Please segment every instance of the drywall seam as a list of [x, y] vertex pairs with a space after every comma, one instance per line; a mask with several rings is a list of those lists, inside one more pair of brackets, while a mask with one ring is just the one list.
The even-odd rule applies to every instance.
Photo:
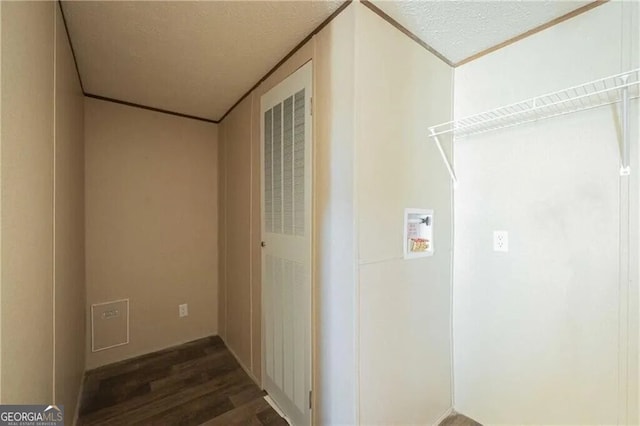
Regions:
[[629, 198], [630, 194], [629, 187], [629, 177], [620, 177], [618, 201], [620, 219], [619, 224], [619, 278], [618, 282], [619, 288], [619, 320], [618, 377], [618, 424], [626, 424], [628, 411], [628, 368], [629, 360], [628, 353], [629, 335], [628, 331], [629, 311], [629, 231], [629, 211], [630, 207]]
[[[451, 243], [450, 254], [450, 281], [449, 286], [450, 298], [449, 311], [450, 325], [450, 389], [451, 411], [455, 410], [455, 371], [454, 367], [455, 363], [454, 352], [454, 284], [455, 280], [454, 276], [455, 270], [454, 266], [455, 252], [455, 193], [454, 182], [450, 180], [450, 216], [451, 230], [450, 239]], [[454, 119], [455, 110], [454, 106], [455, 98], [455, 74], [456, 70], [453, 66], [451, 69], [451, 84], [450, 91], [451, 95], [450, 118]], [[450, 155], [452, 166], [455, 171], [455, 144], [452, 137], [450, 145]]]
[[[631, 185], [630, 176], [621, 176], [619, 183], [619, 245], [619, 334], [618, 399], [618, 424], [627, 424], [629, 420], [629, 396], [630, 380], [629, 375], [631, 350], [630, 321], [631, 317], [630, 312], [631, 303], [630, 298], [631, 292], [630, 259], [631, 205]], [[625, 71], [631, 61], [631, 41], [626, 35], [630, 33], [633, 16], [625, 7], [623, 2], [620, 8], [620, 72]]]
[[[317, 257], [318, 227], [316, 218], [317, 202], [317, 157], [318, 125], [317, 115], [311, 109], [312, 118], [311, 132], [312, 144], [312, 172], [311, 176], [312, 180], [311, 187], [311, 249], [312, 253], [311, 260], [311, 363], [311, 389], [312, 393], [311, 406], [311, 426], [319, 425], [318, 414], [319, 410], [313, 407], [318, 407], [318, 396], [319, 392], [316, 385], [319, 381], [317, 372], [318, 360], [318, 333], [317, 331], [319, 326], [317, 304], [319, 298]], [[317, 65], [319, 61], [317, 59], [317, 35], [313, 35], [310, 41], [311, 45], [312, 67], [312, 103], [317, 90]]]
[[[254, 285], [253, 276], [253, 269], [250, 265], [249, 270], [249, 330], [250, 344], [249, 365], [252, 372], [254, 371], [254, 361], [253, 363], [254, 347], [253, 343], [254, 337], [253, 313], [254, 311], [253, 289]], [[253, 224], [254, 213], [253, 204], [252, 187], [254, 171], [254, 167], [249, 166], [249, 183], [249, 231], [248, 246], [249, 266], [253, 259], [252, 244], [255, 230]], [[254, 111], [254, 92], [251, 92], [249, 102], [250, 106], [249, 123], [250, 130], [249, 135], [249, 161], [252, 166], [253, 161], [254, 145], [253, 135]]]
[[[631, 279], [634, 284], [633, 289], [636, 293], [636, 297], [634, 309], [634, 324], [635, 330], [632, 330], [635, 341], [633, 347], [635, 354], [633, 361], [636, 375], [633, 393], [629, 395], [630, 403], [633, 410], [629, 419], [630, 423], [636, 423], [640, 422], [640, 379], [640, 323], [639, 319], [640, 315], [640, 300], [638, 299], [639, 291], [640, 268], [637, 261], [631, 275]], [[631, 259], [638, 259], [640, 256], [640, 234], [639, 229], [640, 225], [639, 204], [640, 204], [638, 186], [640, 182], [637, 169], [640, 164], [639, 147], [640, 137], [638, 137], [635, 144], [636, 158], [636, 171], [633, 173], [635, 178], [635, 188], [631, 187], [631, 194], [635, 193], [635, 200], [632, 201], [632, 207], [629, 214], [634, 216], [632, 223], [634, 222], [632, 250], [630, 253]], [[626, 69], [640, 65], [640, 37], [636, 36], [631, 38], [629, 45], [630, 59], [630, 63]], [[633, 1], [630, 12], [630, 30], [627, 34], [634, 34], [632, 28], [640, 28], [640, 4]], [[636, 132], [640, 132], [640, 105], [636, 102], [637, 107], [636, 116]], [[624, 3], [623, 7], [628, 6], [630, 3]], [[633, 144], [630, 151], [633, 152]]]
[[80, 413], [80, 406], [82, 401], [82, 397], [84, 390], [85, 381], [84, 378], [84, 374], [82, 374], [81, 377], [80, 384], [78, 390], [77, 401], [75, 409], [74, 416], [72, 420], [72, 425], [75, 426], [78, 424], [78, 421]]
[[375, 264], [393, 261], [396, 260], [404, 260], [404, 256], [391, 256], [386, 258], [382, 258], [367, 260], [358, 259], [358, 264], [361, 266]]
[[225, 206], [226, 200], [225, 195], [226, 173], [222, 164], [226, 163], [225, 150], [225, 137], [224, 126], [220, 124], [218, 132], [218, 138], [219, 148], [217, 170], [218, 178], [219, 230], [218, 251], [219, 263], [218, 276], [219, 286], [218, 313], [218, 321], [219, 323], [218, 332], [221, 337], [226, 335], [226, 279], [225, 275], [226, 263], [226, 258], [225, 254], [226, 248], [225, 237], [226, 239]]
[[[225, 228], [225, 284], [226, 288], [225, 295], [225, 339], [228, 338], [229, 322], [229, 277], [229, 266], [228, 259], [229, 261], [228, 250], [230, 234], [228, 233], [229, 217], [228, 210], [225, 214], [224, 224]], [[224, 192], [225, 206], [229, 206], [229, 168], [226, 164], [225, 169], [225, 177]], [[229, 164], [229, 139], [228, 141], [229, 133], [229, 129], [225, 127], [225, 163]]]
[[[224, 325], [224, 338], [226, 339], [228, 335], [228, 254], [228, 234], [227, 229], [228, 215], [226, 211], [228, 204], [227, 191], [228, 185], [228, 168], [225, 164], [224, 170], [224, 183], [223, 187], [224, 211], [224, 247], [224, 261], [225, 265], [224, 270], [224, 276], [225, 294], [224, 301], [225, 307], [224, 314], [225, 318]], [[224, 129], [224, 162], [228, 165], [228, 142], [226, 138], [227, 132], [226, 126]]]
[[[2, 317], [2, 246], [1, 242], [2, 238], [1, 232], [2, 228], [2, 185], [0, 185], [0, 346], [2, 343], [2, 323], [1, 325]], [[2, 71], [1, 60], [0, 62], [0, 142], [2, 138], [2, 98], [1, 94], [2, 90]], [[2, 39], [2, 3], [0, 0], [0, 51], [1, 53]], [[2, 174], [2, 142], [0, 144], [0, 178]], [[2, 402], [2, 379], [0, 375], [0, 402]], [[0, 371], [2, 371], [2, 352], [0, 349]]]
[[[264, 222], [263, 211], [263, 205], [264, 183], [262, 178], [264, 165], [263, 136], [264, 132], [263, 123], [261, 99], [255, 100], [255, 92], [252, 92], [251, 107], [251, 112], [252, 118], [251, 125], [252, 149], [253, 147], [253, 138], [257, 125], [258, 163], [259, 172], [258, 183], [259, 204], [258, 209], [259, 218], [258, 237], [260, 244], [260, 271], [259, 284], [260, 294], [259, 298], [260, 304], [259, 320], [260, 328], [260, 382], [261, 388], [265, 389], [266, 362], [264, 353], [265, 349], [265, 336], [263, 324], [265, 315], [264, 311], [265, 301], [264, 303], [263, 280], [264, 268], [263, 263], [264, 259], [263, 252], [262, 243], [264, 239], [264, 233], [262, 227]], [[254, 108], [258, 110], [257, 123], [253, 121]], [[254, 258], [250, 251], [250, 261], [253, 262]], [[250, 297], [253, 299], [254, 294], [251, 288]], [[252, 314], [250, 320], [253, 325], [253, 316]], [[253, 172], [253, 154], [251, 157]], [[251, 337], [251, 344], [253, 344], [253, 334]], [[253, 361], [253, 350], [250, 355]], [[254, 282], [251, 282], [252, 287]]]
[[57, 62], [58, 56], [57, 41], [57, 14], [55, 8], [55, 3], [52, 3], [54, 9], [53, 14], [53, 74], [53, 103], [52, 107], [53, 111], [53, 125], [52, 129], [53, 133], [52, 160], [52, 215], [53, 219], [52, 234], [52, 295], [51, 299], [52, 307], [52, 319], [51, 323], [53, 340], [52, 361], [52, 403], [57, 404], [56, 397], [56, 151], [57, 133], [56, 117], [57, 113], [56, 108], [57, 86]]
[[358, 263], [359, 259], [359, 239], [358, 190], [358, 163], [357, 158], [359, 129], [360, 125], [358, 114], [359, 88], [358, 80], [360, 57], [359, 28], [360, 15], [362, 12], [362, 4], [358, 1], [355, 6], [353, 20], [353, 29], [352, 33], [353, 41], [354, 59], [352, 69], [353, 94], [352, 107], [354, 124], [352, 128], [353, 135], [352, 144], [352, 221], [353, 272], [354, 284], [354, 302], [353, 329], [356, 334], [353, 339], [354, 345], [354, 358], [355, 384], [354, 395], [356, 403], [355, 406], [355, 423], [360, 425], [361, 401], [361, 379], [360, 352], [361, 344], [360, 313], [361, 309], [360, 302], [360, 267]]

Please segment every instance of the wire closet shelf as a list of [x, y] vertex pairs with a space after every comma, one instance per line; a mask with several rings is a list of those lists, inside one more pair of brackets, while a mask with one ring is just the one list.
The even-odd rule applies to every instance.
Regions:
[[454, 140], [462, 137], [520, 125], [527, 123], [577, 112], [612, 104], [620, 102], [620, 113], [622, 128], [622, 145], [620, 175], [625, 176], [630, 174], [629, 160], [629, 101], [640, 97], [640, 68], [632, 70], [522, 101], [456, 120], [429, 127], [429, 136], [434, 140], [449, 174], [455, 185], [457, 180], [454, 170], [441, 145], [439, 137], [448, 134], [452, 134]]
[[456, 120], [429, 127], [430, 136], [436, 136], [453, 133], [455, 138], [515, 126], [526, 123], [585, 110], [611, 104], [621, 101], [623, 89], [628, 88], [630, 100], [640, 97], [640, 68], [550, 93]]

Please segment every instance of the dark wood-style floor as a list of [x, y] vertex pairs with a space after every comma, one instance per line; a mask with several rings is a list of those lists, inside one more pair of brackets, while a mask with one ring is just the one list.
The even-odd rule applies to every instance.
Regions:
[[441, 422], [439, 426], [482, 426], [481, 424], [463, 415], [456, 413], [454, 413]]
[[249, 378], [219, 337], [209, 337], [172, 348], [91, 370], [86, 375], [78, 425], [194, 425], [250, 425], [287, 426], [287, 422], [264, 400], [265, 393]]

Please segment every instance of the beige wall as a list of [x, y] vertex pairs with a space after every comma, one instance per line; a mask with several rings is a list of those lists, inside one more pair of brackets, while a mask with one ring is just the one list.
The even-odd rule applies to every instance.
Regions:
[[85, 296], [84, 173], [84, 99], [59, 7], [56, 7], [55, 138], [55, 165], [54, 169], [55, 183], [54, 255], [55, 263], [54, 286], [55, 305], [54, 358], [54, 402], [64, 405], [68, 420], [75, 411], [85, 365]]
[[[431, 423], [451, 407], [450, 284], [451, 254], [451, 200], [449, 179], [434, 147], [425, 141], [426, 126], [451, 117], [452, 73], [450, 68], [357, 2], [340, 14], [236, 108], [222, 123], [220, 136], [225, 152], [220, 165], [226, 169], [221, 190], [224, 217], [221, 279], [223, 338], [254, 377], [260, 378], [261, 339], [260, 334], [260, 96], [311, 58], [314, 66], [314, 131], [315, 257], [314, 308], [316, 345], [314, 359], [315, 418], [318, 424], [395, 423]], [[403, 262], [401, 236], [404, 207], [436, 208], [438, 252], [432, 259]], [[390, 160], [393, 177], [379, 171], [388, 167]], [[399, 373], [394, 366], [403, 365]]]
[[1, 63], [2, 39], [2, 23], [3, 19], [2, 10], [2, 2], [0, 2], [0, 402], [3, 401], [2, 394], [2, 351], [1, 347], [2, 343], [2, 288], [2, 233], [2, 195], [1, 197], [2, 189], [2, 161], [1, 146], [3, 138], [2, 127], [3, 118], [2, 113], [2, 103], [3, 105], [2, 96], [2, 67]]
[[[427, 126], [449, 121], [452, 114], [453, 69], [365, 7], [358, 4], [356, 72], [356, 197], [358, 226], [360, 418], [361, 424], [436, 424], [451, 408], [451, 328], [452, 190], [450, 178], [435, 146], [427, 137]], [[403, 259], [404, 208], [434, 209], [434, 253], [432, 257], [408, 260]]]
[[[87, 98], [85, 102], [85, 129], [87, 310], [93, 304], [124, 298], [130, 298], [130, 344], [93, 353], [88, 345], [87, 368], [92, 368], [217, 333], [218, 229], [217, 125]], [[189, 317], [178, 318], [178, 304], [189, 303]]]
[[252, 179], [251, 148], [251, 116], [252, 96], [249, 96], [230, 114], [220, 126], [220, 135], [223, 146], [220, 162], [226, 171], [223, 188], [221, 190], [224, 209], [224, 226], [221, 231], [225, 247], [223, 261], [225, 274], [221, 281], [224, 286], [221, 312], [224, 312], [221, 322], [224, 326], [221, 334], [232, 351], [253, 374], [259, 376], [253, 369], [252, 360], [252, 330], [251, 257], [251, 214]]
[[221, 254], [223, 258], [221, 293], [226, 296], [220, 300], [222, 312], [226, 313], [221, 319], [221, 334], [229, 347], [251, 373], [257, 381], [261, 381], [261, 322], [261, 300], [260, 281], [261, 277], [260, 226], [260, 141], [259, 134], [260, 96], [311, 58], [313, 45], [308, 43], [270, 77], [238, 105], [220, 125], [220, 136], [223, 154], [220, 158], [220, 169], [225, 171], [220, 191], [222, 195], [221, 203], [225, 225], [222, 231], [221, 242], [227, 247]]
[[220, 125], [221, 154], [220, 158], [221, 230], [220, 333], [246, 369], [260, 382], [261, 377], [261, 285], [260, 214], [260, 97], [298, 68], [310, 60], [314, 60], [314, 115], [316, 184], [317, 190], [315, 204], [317, 244], [315, 248], [319, 261], [316, 266], [315, 299], [316, 332], [318, 341], [324, 342], [315, 350], [315, 415], [321, 424], [353, 424], [356, 418], [355, 335], [355, 284], [353, 267], [342, 256], [353, 251], [352, 182], [353, 114], [353, 91], [354, 15], [350, 6], [335, 19], [246, 98]]
[[358, 424], [357, 293], [357, 228], [355, 222], [356, 203], [355, 196], [355, 116], [355, 48], [356, 5], [351, 5], [315, 37], [314, 77], [314, 121], [315, 159], [314, 188], [315, 208], [314, 212], [315, 304], [316, 369], [313, 378], [317, 395], [317, 405], [322, 409], [315, 413], [316, 424]]
[[[1, 375], [3, 403], [47, 403], [53, 400], [53, 334], [52, 330], [53, 308], [53, 206], [54, 91], [53, 87], [55, 2], [16, 2], [3, 4], [2, 11], [2, 174], [1, 178], [2, 204], [2, 371]], [[29, 28], [29, 37], [24, 37], [24, 29]]]
[[313, 44], [309, 42], [267, 80], [239, 104], [220, 125], [221, 154], [219, 169], [225, 173], [221, 180], [221, 214], [225, 223], [221, 233], [221, 243], [227, 248], [221, 251], [221, 286], [220, 313], [227, 313], [221, 316], [221, 334], [229, 347], [257, 381], [261, 381], [261, 313], [260, 306], [261, 300], [260, 281], [261, 277], [260, 226], [260, 141], [259, 134], [260, 96], [306, 62], [312, 58]]
[[218, 173], [218, 230], [218, 266], [218, 307], [217, 311], [218, 333], [222, 339], [226, 339], [226, 271], [226, 240], [227, 236], [226, 227], [226, 217], [227, 213], [226, 202], [226, 183], [227, 175], [226, 158], [225, 127], [223, 123], [218, 124], [218, 159], [217, 163]]
[[[84, 192], [83, 123], [83, 98], [58, 5], [50, 2], [17, 3], [3, 4], [1, 13], [2, 27], [2, 130], [1, 187], [2, 195], [1, 234], [2, 238], [1, 311], [1, 367], [2, 403], [55, 403], [64, 405], [68, 420], [74, 416], [84, 364], [84, 245], [83, 196]], [[29, 37], [24, 37], [24, 28], [30, 28]]]
[[[630, 280], [625, 280], [626, 270], [638, 264], [637, 243], [628, 258], [624, 250], [629, 233], [628, 204], [638, 206], [638, 163], [635, 155], [631, 177], [619, 177], [619, 119], [614, 107], [605, 107], [466, 138], [456, 142], [455, 163], [459, 184], [455, 193], [455, 258], [454, 285], [455, 409], [487, 424], [638, 424], [637, 367], [637, 269]], [[624, 9], [638, 7], [637, 2], [611, 2], [456, 69], [455, 76], [455, 106], [457, 118], [638, 67], [638, 14]], [[509, 230], [509, 253], [492, 252], [492, 230]], [[637, 151], [639, 115], [636, 108], [632, 126], [631, 140]], [[630, 220], [637, 240], [636, 216]], [[635, 28], [627, 24], [635, 16]]]

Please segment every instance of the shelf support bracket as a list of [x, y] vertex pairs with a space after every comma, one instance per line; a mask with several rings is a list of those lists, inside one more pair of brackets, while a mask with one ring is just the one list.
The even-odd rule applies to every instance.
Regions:
[[630, 154], [629, 129], [629, 96], [627, 83], [628, 79], [628, 74], [620, 77], [623, 85], [621, 92], [622, 97], [621, 101], [622, 129], [622, 145], [620, 175], [623, 176], [630, 176], [630, 166], [629, 162]]
[[451, 178], [453, 182], [454, 188], [457, 184], [457, 178], [449, 160], [448, 159], [443, 149], [438, 137], [433, 129], [430, 129], [430, 135], [433, 139], [438, 149], [444, 163]]

